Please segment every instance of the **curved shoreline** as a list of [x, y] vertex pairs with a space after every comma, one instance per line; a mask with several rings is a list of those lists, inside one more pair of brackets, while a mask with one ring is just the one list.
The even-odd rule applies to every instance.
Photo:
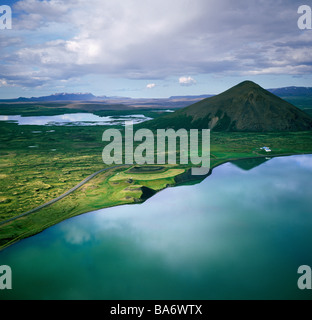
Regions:
[[306, 155], [312, 155], [312, 152], [307, 152], [309, 153], [292, 153], [278, 154], [270, 155], [272, 154], [254, 156], [252, 157], [246, 157], [232, 158], [225, 160], [214, 167], [210, 169], [214, 169], [221, 165], [222, 165], [229, 162], [242, 160], [253, 159], [258, 159], [270, 157], [270, 158], [281, 157], [295, 156]]
[[[121, 164], [123, 165], [118, 165], [102, 169], [92, 174], [75, 186], [61, 195], [37, 207], [19, 215], [11, 218], [4, 221], [0, 222], [0, 226], [28, 215], [38, 211], [48, 206], [53, 204], [69, 195], [78, 189], [99, 174], [109, 170], [122, 167], [127, 166], [126, 164]], [[208, 177], [212, 172], [212, 170], [226, 163], [234, 161], [252, 159], [259, 159], [269, 157], [278, 157], [302, 155], [311, 155], [312, 153], [304, 153], [296, 154], [288, 153], [286, 154], [264, 155], [260, 155], [252, 157], [248, 157], [230, 158], [223, 161], [214, 166], [215, 167], [210, 167], [210, 171]], [[84, 212], [87, 213], [89, 212]]]
[[[75, 191], [88, 182], [101, 173], [113, 169], [126, 166], [128, 166], [124, 164], [118, 165], [102, 169], [92, 174], [86, 178], [78, 184], [69, 190], [58, 197], [53, 199], [48, 202], [26, 212], [15, 217], [13, 217], [5, 221], [0, 222], [0, 229], [1, 226], [18, 219], [38, 211], [50, 205], [51, 205], [64, 198]], [[204, 179], [211, 175], [214, 169], [220, 166], [229, 162], [241, 160], [255, 159], [259, 159], [269, 157], [273, 158], [278, 157], [296, 156], [305, 155], [312, 155], [309, 151], [308, 153], [301, 153], [293, 154], [293, 153], [269, 155], [261, 155], [250, 157], [244, 157], [232, 158], [221, 160], [221, 162], [216, 164], [215, 166], [211, 167], [208, 175], [204, 176]], [[44, 226], [42, 230], [31, 235], [27, 234], [28, 235], [23, 234], [11, 241], [10, 241], [4, 246], [0, 247], [0, 251], [5, 249], [17, 242], [25, 238], [36, 235], [45, 229], [52, 226], [57, 223], [53, 223], [46, 226]], [[108, 207], [104, 207], [98, 210], [106, 209], [106, 208], [118, 206], [119, 205], [113, 205]], [[95, 210], [91, 210], [78, 214], [86, 214]], [[157, 193], [166, 189], [167, 188], [164, 188], [155, 192]], [[179, 186], [179, 183], [177, 183], [171, 187]], [[72, 218], [71, 216], [67, 218]]]

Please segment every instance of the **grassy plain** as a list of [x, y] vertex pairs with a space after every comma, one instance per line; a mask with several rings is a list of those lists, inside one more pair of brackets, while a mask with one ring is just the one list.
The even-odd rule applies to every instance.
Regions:
[[[0, 224], [8, 219], [34, 208], [60, 195], [74, 186], [91, 174], [106, 167], [102, 160], [102, 151], [105, 143], [101, 141], [105, 127], [101, 126], [68, 127], [64, 126], [19, 126], [13, 123], [0, 122]], [[102, 208], [126, 204], [138, 203], [144, 201], [155, 192], [176, 184], [176, 177], [187, 171], [193, 165], [164, 166], [158, 171], [137, 172], [129, 170], [129, 166], [107, 171], [97, 176], [72, 194], [52, 205], [25, 217], [0, 225], [0, 250], [21, 239], [36, 234], [46, 228], [76, 215]], [[232, 159], [270, 156], [288, 154], [312, 153], [312, 132], [282, 133], [233, 133], [211, 132], [211, 168]], [[273, 149], [270, 155], [259, 149], [265, 145]]]

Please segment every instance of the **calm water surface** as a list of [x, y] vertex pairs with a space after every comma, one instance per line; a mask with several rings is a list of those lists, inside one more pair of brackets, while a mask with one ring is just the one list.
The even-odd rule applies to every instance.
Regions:
[[90, 213], [67, 220], [31, 238], [23, 240], [0, 253], [0, 265], [10, 265], [13, 273], [13, 291], [0, 291], [0, 299], [218, 299], [312, 299], [312, 292], [297, 289], [298, 267], [305, 264], [312, 266], [312, 156], [295, 156], [273, 159], [253, 168], [244, 161], [233, 164], [226, 164], [215, 169], [212, 175], [198, 185], [167, 189], [140, 205], [122, 206]]
[[108, 125], [117, 125], [124, 124], [125, 121], [133, 121], [134, 124], [140, 123], [152, 119], [143, 115], [137, 114], [139, 115], [121, 116], [116, 117], [108, 116], [101, 117], [90, 113], [74, 113], [72, 114], [67, 114], [51, 116], [30, 116], [26, 117], [18, 115], [0, 115], [0, 121], [8, 121], [17, 123], [20, 125], [40, 125], [75, 126]]

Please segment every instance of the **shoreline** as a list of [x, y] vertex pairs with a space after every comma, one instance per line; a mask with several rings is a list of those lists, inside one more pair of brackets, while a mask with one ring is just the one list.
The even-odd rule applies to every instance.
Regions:
[[[0, 223], [0, 227], [15, 220], [22, 218], [28, 215], [38, 211], [59, 201], [77, 190], [81, 187], [86, 183], [90, 181], [95, 177], [104, 172], [117, 168], [126, 166], [128, 165], [118, 165], [102, 169], [92, 174], [83, 180], [78, 184], [69, 190], [58, 197], [53, 199], [48, 202], [15, 217], [9, 219]], [[22, 240], [36, 235], [51, 227], [69, 219], [73, 218], [77, 216], [109, 208], [127, 205], [140, 204], [138, 203], [126, 203], [119, 205], [113, 205], [105, 207], [95, 210], [86, 211], [81, 213], [70, 216], [60, 221], [54, 223], [52, 222], [47, 225], [41, 227], [43, 229], [30, 235], [22, 234], [16, 238], [9, 241], [0, 248], [0, 252]], [[312, 155], [312, 152], [308, 152], [304, 153], [290, 153], [269, 155], [260, 155], [249, 157], [241, 157], [225, 159], [211, 167], [209, 173], [201, 179], [200, 178], [196, 181], [202, 180], [202, 181], [211, 175], [216, 168], [227, 163], [242, 160], [254, 159], [282, 157], [296, 156], [307, 155]], [[182, 186], [177, 181], [175, 184], [156, 191], [154, 195], [168, 188]], [[152, 196], [146, 199], [139, 203], [142, 203], [152, 197]], [[184, 174], [192, 168], [186, 170]], [[178, 174], [175, 178], [179, 176]]]

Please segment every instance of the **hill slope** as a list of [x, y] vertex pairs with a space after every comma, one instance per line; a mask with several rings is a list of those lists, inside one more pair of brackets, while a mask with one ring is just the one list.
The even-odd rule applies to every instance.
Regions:
[[239, 131], [262, 132], [285, 131], [301, 131], [312, 130], [312, 117], [311, 117], [296, 107], [271, 93], [251, 81], [245, 81], [219, 95], [205, 99], [190, 106], [155, 120], [142, 124], [149, 128], [158, 129], [162, 129], [170, 128], [177, 129], [181, 128], [190, 129], [211, 129], [215, 131]]

